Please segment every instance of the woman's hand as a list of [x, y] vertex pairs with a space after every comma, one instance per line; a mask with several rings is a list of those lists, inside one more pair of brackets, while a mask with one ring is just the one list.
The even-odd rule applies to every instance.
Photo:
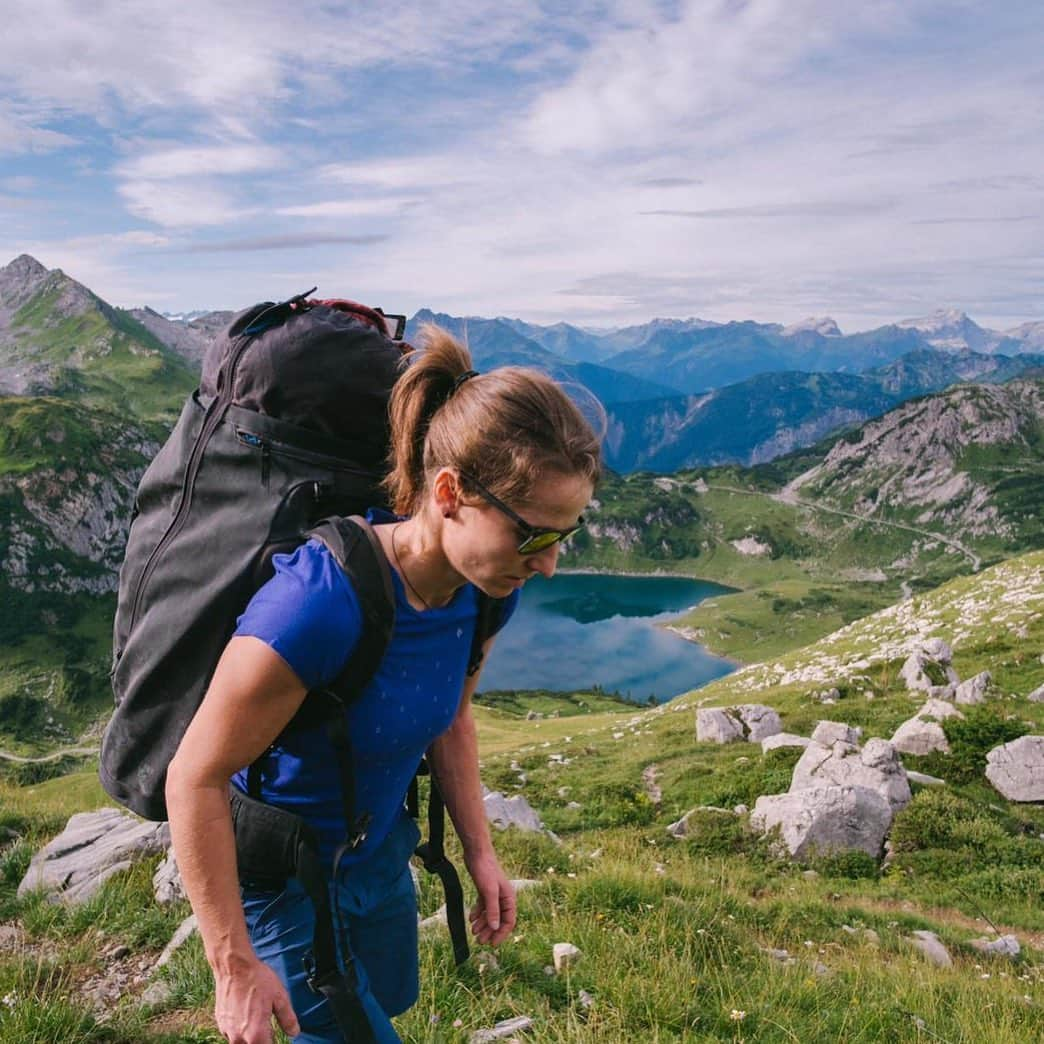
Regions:
[[472, 932], [478, 941], [484, 944], [498, 945], [514, 930], [516, 922], [516, 903], [515, 892], [494, 853], [490, 852], [472, 860], [465, 857], [466, 867], [477, 889], [478, 897], [469, 914]]
[[274, 971], [255, 957], [245, 960], [234, 969], [215, 971], [216, 998], [215, 1005], [215, 1018], [219, 1030], [230, 1044], [273, 1044], [272, 1018], [274, 1014], [281, 1028], [291, 1037], [299, 1035], [301, 1030], [287, 993]]

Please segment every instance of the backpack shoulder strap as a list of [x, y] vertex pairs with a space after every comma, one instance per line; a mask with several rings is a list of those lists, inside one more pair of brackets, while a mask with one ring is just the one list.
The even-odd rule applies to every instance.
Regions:
[[506, 599], [493, 598], [481, 591], [477, 591], [477, 615], [467, 669], [468, 678], [474, 676], [480, 668], [483, 660], [483, 647], [488, 639], [498, 631], [503, 614]]
[[356, 699], [374, 675], [385, 653], [393, 631], [395, 618], [394, 596], [389, 567], [376, 535], [367, 521], [360, 516], [325, 518], [306, 535], [323, 542], [352, 583], [360, 606], [362, 625], [360, 639], [341, 672], [327, 688], [339, 696], [346, 705]]

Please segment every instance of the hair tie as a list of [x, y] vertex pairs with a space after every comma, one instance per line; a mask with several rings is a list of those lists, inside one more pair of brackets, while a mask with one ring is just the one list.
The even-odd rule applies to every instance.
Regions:
[[467, 370], [455, 379], [451, 395], [457, 392], [463, 383], [472, 378], [480, 375], [478, 371], [472, 370]]

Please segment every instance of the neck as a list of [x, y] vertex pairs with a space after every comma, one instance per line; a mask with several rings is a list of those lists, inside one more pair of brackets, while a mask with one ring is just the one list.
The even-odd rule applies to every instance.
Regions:
[[408, 594], [425, 603], [415, 608], [436, 608], [446, 605], [464, 583], [463, 579], [449, 564], [442, 553], [437, 533], [431, 531], [424, 523], [422, 515], [388, 527], [386, 550], [392, 551], [388, 557], [398, 570]]

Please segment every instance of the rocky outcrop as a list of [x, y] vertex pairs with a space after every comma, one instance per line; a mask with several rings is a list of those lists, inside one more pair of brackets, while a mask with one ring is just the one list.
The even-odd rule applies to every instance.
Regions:
[[132, 866], [135, 862], [166, 850], [170, 844], [169, 827], [164, 823], [147, 822], [130, 816], [114, 808], [104, 808], [93, 812], [81, 813], [71, 816], [64, 831], [34, 856], [18, 888], [19, 897], [39, 889], [45, 890], [49, 899], [77, 904], [90, 900], [111, 876]]
[[987, 670], [980, 673], [960, 683], [955, 690], [954, 700], [955, 704], [968, 705], [980, 704], [985, 702], [987, 693], [992, 681], [991, 673]]
[[1044, 802], [1044, 735], [1028, 735], [992, 749], [987, 755], [986, 777], [998, 792], [1010, 801], [1019, 802]]
[[544, 827], [539, 815], [521, 794], [506, 798], [501, 792], [493, 791], [485, 793], [484, 802], [487, 820], [499, 829], [506, 829], [513, 826], [522, 831], [529, 832], [542, 832]]
[[885, 838], [892, 821], [892, 809], [888, 801], [876, 791], [862, 786], [823, 786], [779, 795], [765, 796], [758, 798], [751, 816], [751, 825], [764, 833], [778, 828], [782, 841], [792, 858], [803, 859], [838, 851], [862, 851], [876, 859], [880, 857]]

